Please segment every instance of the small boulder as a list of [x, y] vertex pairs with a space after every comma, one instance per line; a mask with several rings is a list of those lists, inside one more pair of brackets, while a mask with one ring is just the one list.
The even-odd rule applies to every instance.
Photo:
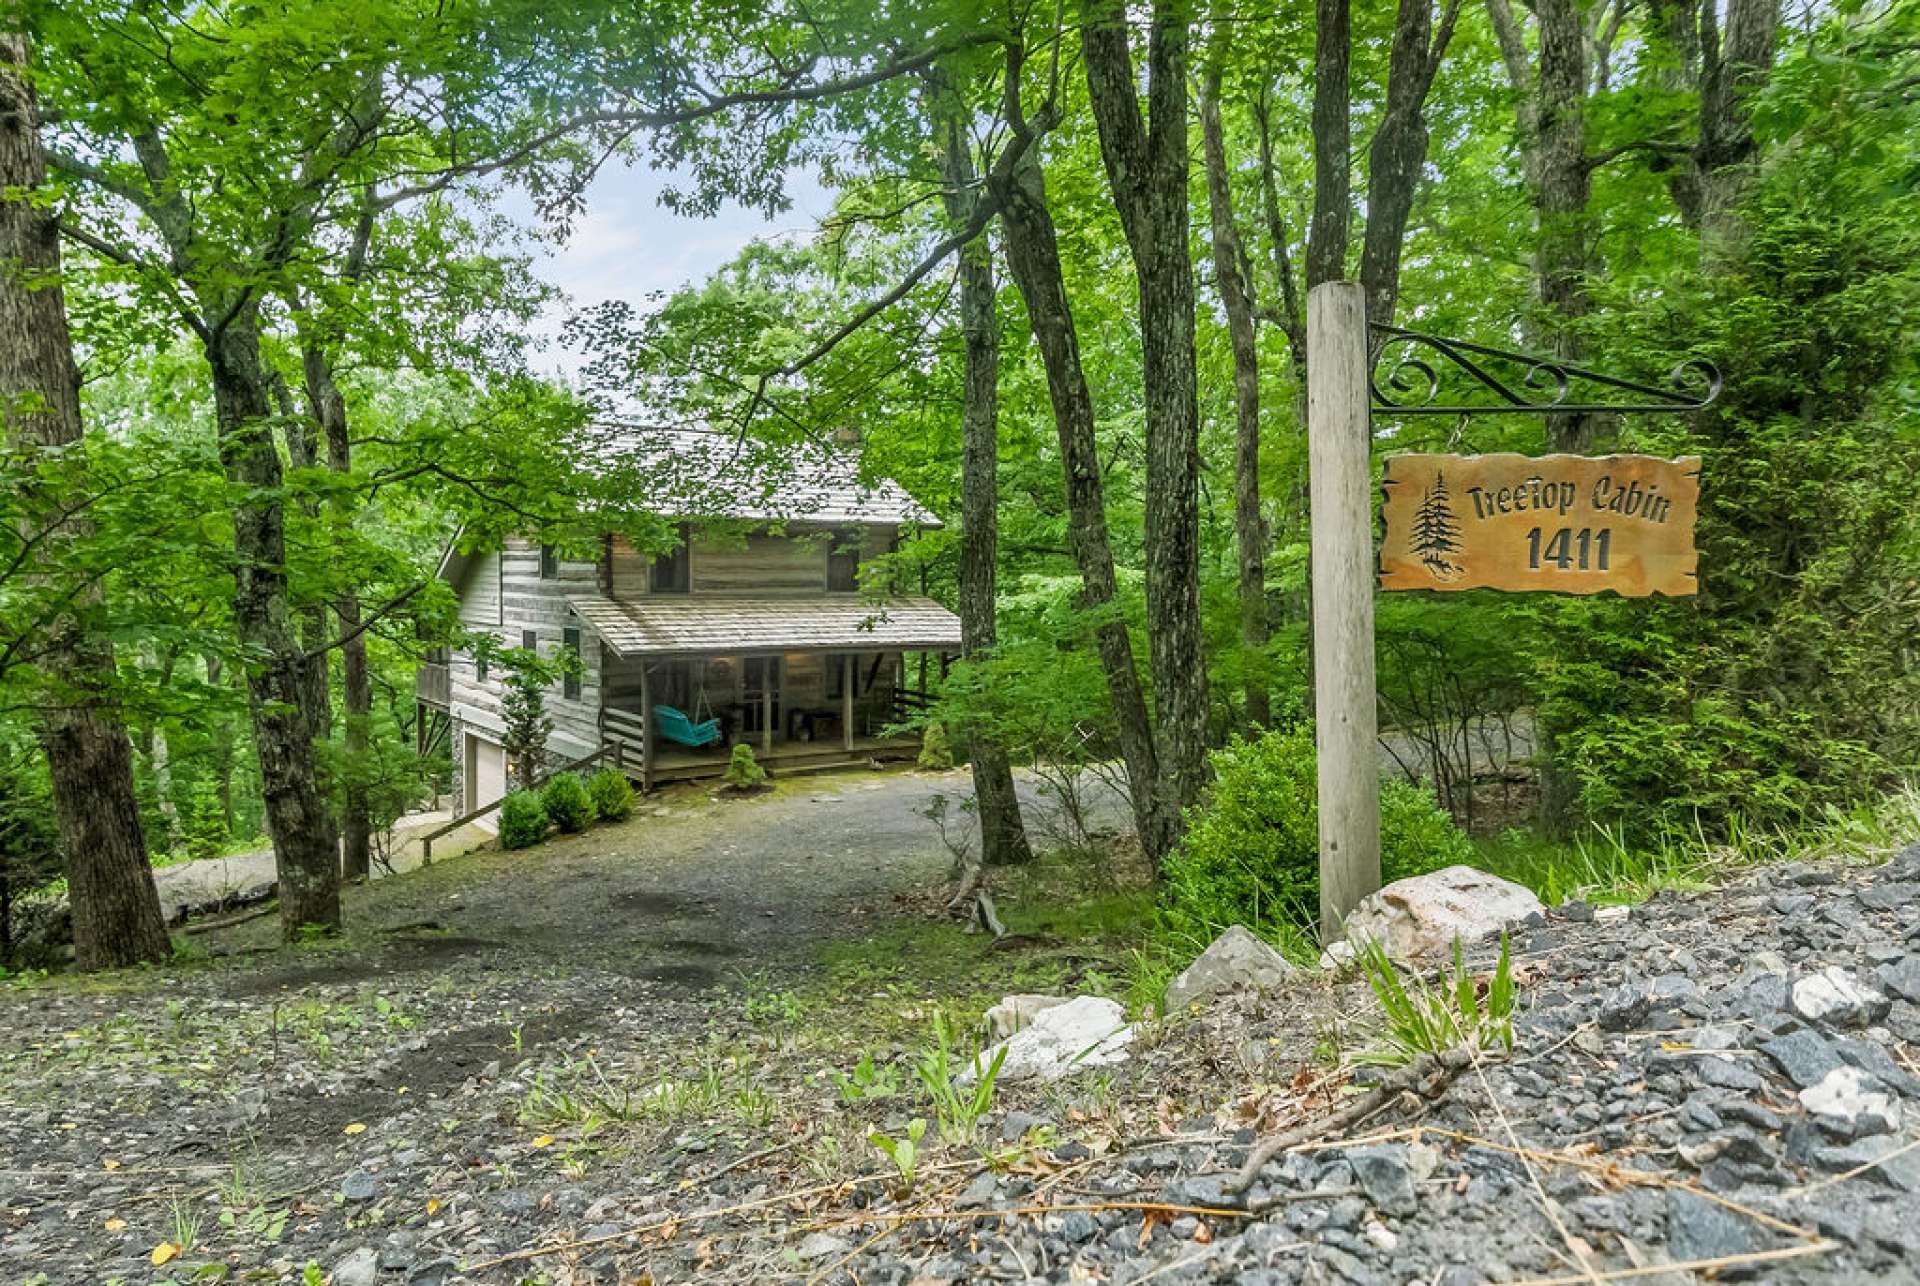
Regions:
[[1861, 1026], [1886, 1018], [1891, 1004], [1886, 996], [1863, 983], [1849, 971], [1838, 966], [1830, 966], [1820, 972], [1801, 978], [1792, 986], [1791, 1001], [1793, 1009], [1803, 1019], [1833, 1027]]
[[1045, 994], [1017, 993], [1006, 996], [998, 1003], [987, 1010], [985, 1015], [992, 1042], [1003, 1041], [1031, 1023], [1036, 1015], [1049, 1008], [1068, 1003], [1071, 997]]
[[1418, 1210], [1413, 1171], [1405, 1146], [1384, 1145], [1349, 1150], [1345, 1155], [1353, 1170], [1355, 1178], [1375, 1208], [1384, 1214], [1400, 1217], [1410, 1216]]
[[1262, 990], [1281, 986], [1296, 969], [1276, 950], [1243, 926], [1233, 925], [1226, 930], [1168, 986], [1165, 996], [1165, 1010], [1170, 1014], [1219, 994], [1240, 987]]
[[1343, 924], [1347, 942], [1377, 941], [1391, 957], [1402, 960], [1443, 957], [1450, 953], [1456, 940], [1467, 946], [1498, 933], [1510, 923], [1545, 913], [1544, 904], [1527, 888], [1470, 867], [1457, 865], [1424, 875], [1396, 881], [1363, 898]]
[[1829, 1132], [1847, 1139], [1890, 1133], [1899, 1130], [1901, 1117], [1898, 1099], [1869, 1074], [1850, 1066], [1842, 1066], [1828, 1073], [1819, 1083], [1800, 1092], [1799, 1099], [1803, 1106]]
[[1136, 1030], [1125, 1021], [1125, 1012], [1118, 1003], [1101, 997], [1083, 996], [1041, 1009], [1027, 1026], [980, 1054], [954, 1078], [958, 1084], [970, 1084], [986, 1073], [1002, 1050], [1005, 1054], [998, 1077], [1000, 1083], [1033, 1080], [1047, 1083], [1081, 1071], [1126, 1062]]

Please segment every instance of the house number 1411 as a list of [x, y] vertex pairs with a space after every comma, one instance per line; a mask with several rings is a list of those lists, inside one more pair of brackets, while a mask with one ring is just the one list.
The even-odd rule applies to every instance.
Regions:
[[1611, 530], [1607, 528], [1558, 529], [1543, 543], [1543, 528], [1534, 527], [1528, 533], [1529, 569], [1540, 569], [1545, 561], [1555, 564], [1559, 570], [1565, 571], [1570, 569], [1606, 571], [1610, 569]]

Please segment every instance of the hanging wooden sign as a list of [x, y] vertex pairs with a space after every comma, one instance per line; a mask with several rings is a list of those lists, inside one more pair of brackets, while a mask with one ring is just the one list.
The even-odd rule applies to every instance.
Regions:
[[1629, 597], [1697, 593], [1697, 558], [1694, 535], [1699, 494], [1700, 458], [1664, 459], [1640, 455], [1574, 456], [1399, 454], [1384, 461], [1385, 535], [1378, 557], [1381, 590], [1462, 590], [1475, 588], [1591, 594], [1610, 590]]

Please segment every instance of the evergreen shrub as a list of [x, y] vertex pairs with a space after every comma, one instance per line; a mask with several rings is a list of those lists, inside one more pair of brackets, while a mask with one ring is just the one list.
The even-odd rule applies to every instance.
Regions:
[[954, 758], [950, 742], [944, 724], [932, 721], [924, 730], [922, 743], [917, 759], [917, 767], [930, 771], [946, 771], [954, 766]]
[[548, 818], [564, 832], [571, 833], [581, 830], [595, 818], [595, 807], [586, 787], [576, 773], [561, 773], [552, 778], [542, 789], [540, 797]]
[[724, 777], [725, 784], [737, 790], [746, 790], [764, 783], [767, 772], [757, 763], [750, 744], [742, 742], [733, 747]]
[[587, 781], [586, 788], [596, 815], [603, 820], [616, 821], [626, 819], [633, 810], [635, 798], [631, 783], [624, 773], [618, 769], [609, 767], [598, 771]]
[[510, 850], [528, 847], [544, 839], [549, 825], [549, 819], [540, 795], [530, 791], [514, 791], [506, 796], [500, 808], [499, 837], [502, 847]]
[[[1315, 747], [1310, 725], [1272, 731], [1253, 741], [1236, 738], [1211, 757], [1216, 777], [1203, 803], [1189, 811], [1187, 834], [1163, 868], [1162, 903], [1174, 927], [1204, 935], [1238, 922], [1253, 928], [1311, 927], [1318, 916], [1318, 846]], [[1472, 844], [1428, 790], [1399, 780], [1382, 783], [1382, 877], [1387, 882], [1472, 861]]]

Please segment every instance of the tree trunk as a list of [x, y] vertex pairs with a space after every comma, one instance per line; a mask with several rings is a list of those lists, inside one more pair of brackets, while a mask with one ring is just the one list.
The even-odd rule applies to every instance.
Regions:
[[[964, 339], [962, 420], [962, 514], [958, 576], [963, 655], [972, 658], [990, 653], [996, 643], [997, 578], [997, 474], [999, 321], [989, 238], [984, 232], [961, 251], [959, 265], [961, 327]], [[1029, 861], [1033, 855], [1024, 827], [1008, 754], [997, 738], [971, 735], [967, 749], [981, 831], [982, 855], [985, 865], [1006, 865]], [[946, 209], [950, 223], [963, 228], [973, 217], [977, 176], [959, 114], [936, 108], [942, 134]]]
[[1702, 73], [1699, 138], [1695, 153], [1699, 201], [1698, 213], [1703, 259], [1709, 266], [1726, 259], [1738, 248], [1743, 226], [1737, 210], [1756, 148], [1744, 103], [1765, 82], [1771, 67], [1781, 12], [1780, 0], [1729, 0], [1724, 38], [1717, 50], [1707, 43], [1714, 35], [1710, 4], [1702, 10]]
[[[367, 779], [371, 713], [373, 697], [365, 634], [361, 632], [361, 602], [350, 582], [336, 595], [334, 609], [340, 636], [344, 689], [345, 747], [347, 762], [341, 809], [342, 873], [346, 880], [366, 879], [371, 875], [372, 829]], [[351, 447], [346, 408], [326, 353], [317, 344], [307, 344], [302, 358], [311, 415], [320, 427], [326, 446], [327, 468], [343, 478], [351, 473]], [[334, 519], [343, 529], [353, 521], [347, 498], [343, 492], [335, 502]]]
[[283, 473], [273, 438], [268, 377], [260, 358], [257, 308], [246, 304], [238, 309], [208, 307], [207, 316], [232, 315], [206, 338], [222, 457], [229, 480], [242, 491], [234, 513], [236, 576], [234, 611], [237, 638], [253, 655], [246, 677], [267, 822], [275, 851], [283, 933], [292, 940], [308, 925], [337, 930], [340, 923], [338, 838], [318, 770], [314, 717], [308, 705], [310, 668], [292, 628], [285, 555]]
[[1459, 0], [1446, 0], [1436, 32], [1431, 0], [1401, 0], [1391, 45], [1386, 109], [1370, 147], [1367, 215], [1360, 274], [1367, 296], [1368, 321], [1391, 325], [1397, 305], [1398, 282], [1405, 236], [1429, 143], [1423, 108], [1459, 15]]
[[1083, 60], [1104, 162], [1136, 271], [1143, 356], [1145, 436], [1145, 587], [1153, 688], [1158, 719], [1157, 753], [1162, 817], [1171, 843], [1184, 826], [1184, 810], [1198, 801], [1205, 783], [1209, 698], [1200, 631], [1196, 308], [1189, 240], [1187, 96], [1188, 6], [1179, 0], [1157, 0], [1152, 13], [1147, 50], [1147, 122], [1141, 118], [1123, 0], [1101, 0], [1088, 11], [1081, 29]]
[[[73, 596], [71, 614], [54, 624], [46, 664], [63, 692], [62, 706], [43, 715], [38, 732], [49, 762], [53, 798], [66, 858], [76, 963], [89, 970], [165, 960], [172, 953], [147, 855], [134, 790], [131, 743], [114, 703], [114, 657], [108, 644], [87, 634], [86, 619], [100, 607], [101, 593], [95, 587]], [[6, 419], [8, 446], [28, 456], [44, 450], [80, 451], [83, 438], [77, 376], [61, 286], [58, 231], [51, 209], [31, 197], [45, 183], [45, 164], [38, 133], [37, 105], [25, 77], [30, 49], [24, 33], [0, 32], [0, 262], [10, 269], [0, 274], [0, 395], [10, 409]], [[60, 522], [58, 497], [29, 495], [26, 522], [35, 529], [45, 522]], [[85, 519], [67, 518], [63, 523], [69, 539], [88, 534]]]
[[1308, 290], [1324, 282], [1343, 279], [1351, 216], [1351, 130], [1350, 75], [1351, 43], [1350, 0], [1316, 0], [1314, 94], [1311, 118], [1315, 164], [1314, 197], [1307, 252], [1306, 283]]
[[1061, 450], [1068, 515], [1069, 545], [1082, 579], [1082, 607], [1094, 623], [1095, 638], [1113, 707], [1115, 737], [1127, 770], [1130, 796], [1142, 849], [1156, 865], [1172, 847], [1175, 831], [1165, 813], [1151, 726], [1124, 616], [1117, 601], [1116, 578], [1106, 518], [1093, 406], [1080, 358], [1077, 337], [1059, 259], [1056, 232], [1048, 207], [1038, 159], [1029, 149], [1001, 197], [1009, 267], [1026, 304], [1030, 324], [1044, 367]]
[[[300, 646], [307, 657], [304, 676], [306, 706], [317, 742], [330, 739], [332, 720], [327, 607], [323, 599], [318, 598], [298, 608]], [[290, 468], [307, 472], [319, 467], [319, 448], [316, 418], [299, 414], [284, 378], [277, 369], [269, 374], [270, 386], [279, 415]], [[321, 509], [317, 500], [310, 497], [302, 500], [302, 509], [311, 526], [318, 528]]]
[[[1583, 350], [1579, 327], [1591, 307], [1586, 283], [1591, 259], [1590, 197], [1591, 168], [1585, 149], [1584, 104], [1587, 85], [1587, 39], [1577, 0], [1537, 0], [1533, 7], [1539, 26], [1537, 68], [1530, 68], [1525, 41], [1507, 0], [1487, 0], [1487, 7], [1518, 102], [1526, 175], [1537, 217], [1535, 261], [1542, 339], [1555, 357], [1576, 362]], [[1558, 452], [1585, 453], [1592, 448], [1597, 416], [1570, 412], [1547, 417], [1548, 448]]]
[[1253, 303], [1245, 272], [1246, 259], [1234, 216], [1221, 113], [1222, 76], [1217, 49], [1205, 76], [1200, 103], [1211, 232], [1211, 248], [1217, 286], [1227, 318], [1233, 360], [1236, 422], [1234, 481], [1234, 520], [1238, 558], [1241, 641], [1244, 654], [1246, 720], [1256, 728], [1270, 725], [1272, 715], [1266, 660], [1269, 637], [1264, 562], [1268, 538], [1260, 497], [1260, 390]]
[[[142, 747], [154, 776], [157, 807], [166, 825], [166, 847], [169, 852], [177, 851], [184, 841], [184, 833], [177, 804], [173, 797], [169, 741], [164, 728], [157, 718], [145, 728]], [[170, 650], [166, 661], [161, 665], [147, 648], [142, 648], [142, 664], [157, 669], [157, 681], [162, 688], [169, 688], [178, 653]]]

